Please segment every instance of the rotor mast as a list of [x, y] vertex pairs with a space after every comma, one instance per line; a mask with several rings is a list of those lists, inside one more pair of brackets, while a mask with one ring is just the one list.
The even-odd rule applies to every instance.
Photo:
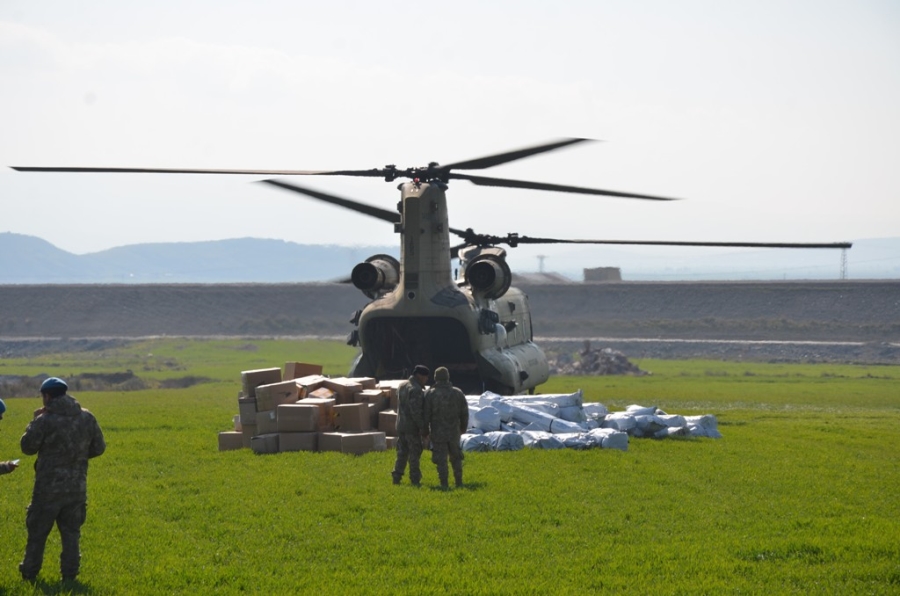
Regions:
[[400, 185], [402, 206], [401, 237], [401, 260], [400, 291], [406, 300], [411, 301], [421, 297], [426, 300], [444, 288], [455, 287], [451, 273], [451, 261], [448, 257], [450, 249], [448, 216], [444, 183], [439, 181], [423, 182], [414, 180]]

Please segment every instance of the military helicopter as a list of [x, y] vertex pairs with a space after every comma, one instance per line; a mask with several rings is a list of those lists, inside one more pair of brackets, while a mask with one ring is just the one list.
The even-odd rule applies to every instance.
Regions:
[[[348, 343], [361, 349], [348, 374], [353, 377], [374, 377], [380, 379], [405, 379], [416, 364], [448, 367], [455, 385], [472, 395], [487, 390], [503, 395], [532, 392], [549, 378], [548, 362], [543, 350], [534, 343], [531, 313], [525, 292], [511, 286], [512, 276], [502, 244], [513, 248], [522, 244], [614, 244], [743, 247], [812, 248], [849, 248], [851, 244], [598, 240], [583, 240], [530, 237], [512, 233], [500, 237], [449, 226], [446, 193], [450, 180], [466, 180], [476, 185], [607, 196], [643, 200], [670, 201], [678, 199], [649, 195], [465, 174], [459, 170], [480, 170], [588, 141], [583, 138], [568, 138], [544, 144], [444, 165], [432, 162], [426, 166], [401, 169], [393, 165], [367, 170], [225, 170], [114, 168], [14, 167], [18, 171], [66, 172], [173, 173], [376, 177], [391, 182], [401, 178], [409, 180], [398, 185], [401, 197], [396, 210], [385, 209], [272, 178], [259, 181], [393, 224], [401, 243], [399, 261], [390, 255], [374, 255], [353, 268], [350, 280], [371, 302], [353, 315]], [[460, 237], [461, 242], [451, 246], [450, 234]], [[456, 275], [452, 269], [453, 259], [459, 259]]]

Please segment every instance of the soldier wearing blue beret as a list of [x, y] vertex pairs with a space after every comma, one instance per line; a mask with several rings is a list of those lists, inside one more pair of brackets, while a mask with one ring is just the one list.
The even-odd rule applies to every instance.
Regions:
[[46, 540], [55, 523], [61, 535], [62, 550], [60, 558], [60, 570], [64, 581], [73, 581], [78, 574], [80, 565], [80, 530], [86, 518], [86, 507], [88, 460], [102, 454], [106, 447], [102, 431], [93, 414], [81, 407], [77, 400], [67, 394], [68, 386], [62, 379], [51, 377], [44, 381], [40, 390], [44, 406], [35, 411], [35, 417], [28, 426], [20, 441], [22, 451], [27, 455], [37, 454], [34, 489], [26, 518], [28, 536], [24, 558], [19, 567], [23, 579], [34, 582], [42, 566]]

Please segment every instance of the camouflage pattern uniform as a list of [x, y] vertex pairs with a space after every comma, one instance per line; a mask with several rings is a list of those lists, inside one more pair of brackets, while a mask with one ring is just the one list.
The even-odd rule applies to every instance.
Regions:
[[464, 393], [449, 382], [449, 373], [440, 368], [435, 371], [435, 384], [425, 393], [425, 417], [429, 428], [432, 447], [432, 460], [436, 465], [442, 488], [448, 488], [448, 458], [453, 469], [456, 486], [462, 486], [462, 466], [463, 454], [460, 447], [460, 435], [466, 431], [468, 423], [468, 406]]
[[60, 558], [61, 573], [64, 579], [74, 579], [79, 570], [80, 560], [79, 544], [81, 527], [86, 517], [86, 498], [88, 459], [101, 455], [106, 447], [102, 432], [94, 416], [69, 395], [62, 395], [45, 401], [46, 405], [30, 423], [21, 439], [21, 450], [27, 455], [38, 455], [35, 465], [35, 480], [31, 503], [28, 508], [26, 519], [28, 537], [24, 558], [19, 567], [24, 579], [35, 579], [42, 566], [45, 542], [55, 522], [61, 535], [62, 550]]
[[394, 483], [399, 484], [405, 471], [408, 461], [409, 467], [409, 476], [412, 484], [418, 486], [421, 480], [420, 458], [423, 451], [423, 442], [422, 438], [426, 433], [426, 425], [424, 417], [424, 406], [423, 402], [424, 388], [417, 377], [413, 375], [398, 389], [398, 415], [396, 428], [398, 436], [396, 461], [392, 474]]

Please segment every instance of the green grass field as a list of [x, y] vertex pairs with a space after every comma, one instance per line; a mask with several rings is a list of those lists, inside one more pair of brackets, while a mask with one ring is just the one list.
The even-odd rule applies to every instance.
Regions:
[[[107, 453], [90, 464], [88, 520], [82, 533], [83, 573], [71, 592], [83, 594], [623, 594], [899, 594], [900, 585], [900, 367], [765, 364], [704, 361], [638, 361], [649, 377], [560, 377], [540, 389], [547, 393], [584, 389], [585, 401], [600, 401], [616, 411], [632, 403], [658, 406], [673, 414], [716, 414], [723, 439], [631, 439], [628, 450], [476, 452], [465, 457], [466, 488], [441, 493], [433, 464], [423, 457], [423, 488], [391, 485], [392, 451], [355, 456], [332, 453], [292, 453], [258, 456], [248, 450], [217, 452], [217, 433], [231, 427], [242, 370], [275, 366], [294, 360], [323, 363], [326, 374], [344, 375], [354, 351], [338, 343], [270, 341], [214, 342], [159, 340], [109, 351], [0, 361], [0, 375], [58, 375], [131, 370], [151, 385], [192, 376], [209, 380], [187, 388], [132, 391], [70, 391], [99, 419], [108, 441]], [[0, 594], [65, 593], [58, 581], [59, 534], [52, 534], [38, 585], [23, 584], [16, 571], [25, 543], [24, 517], [33, 481], [32, 458], [20, 455], [18, 440], [40, 399], [14, 398], [0, 426], [0, 459], [22, 458], [22, 468], [1, 478]]]

